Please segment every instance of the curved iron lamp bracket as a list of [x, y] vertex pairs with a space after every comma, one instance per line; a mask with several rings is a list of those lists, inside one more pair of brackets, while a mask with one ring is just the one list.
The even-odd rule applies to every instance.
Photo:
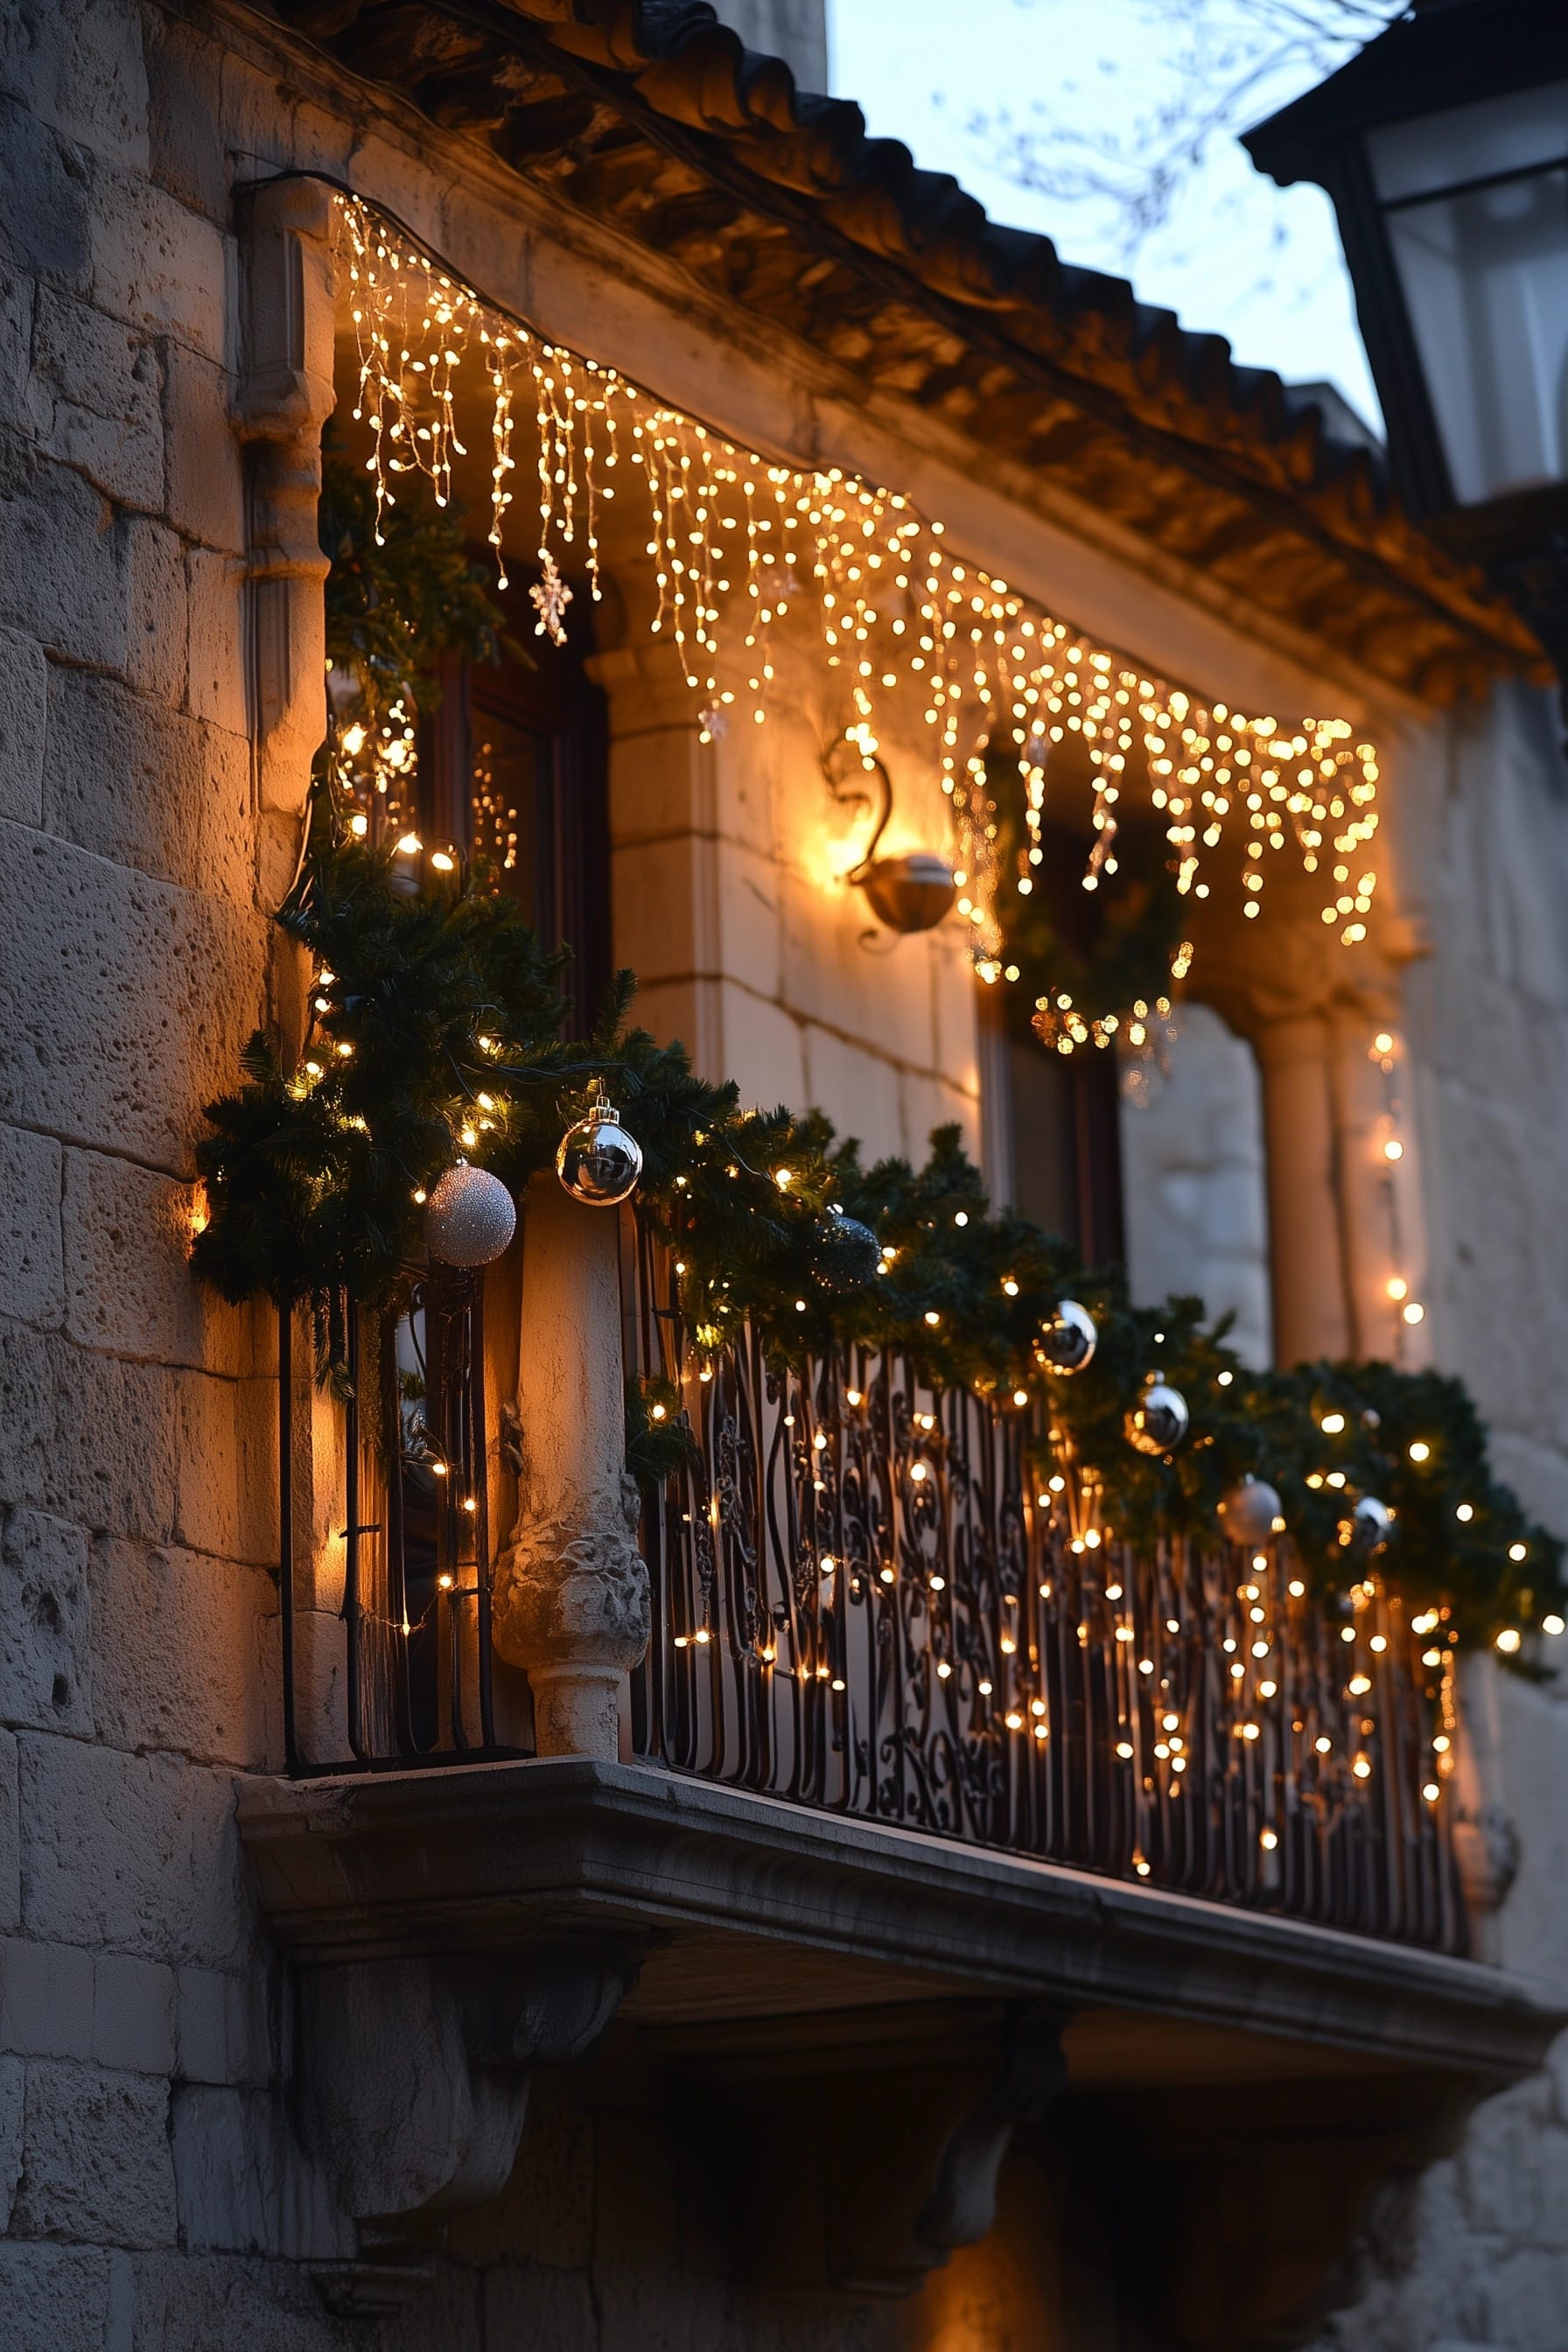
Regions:
[[840, 808], [876, 808], [874, 827], [858, 863], [843, 877], [852, 885], [862, 885], [874, 863], [878, 847], [891, 814], [893, 795], [890, 777], [881, 758], [866, 754], [847, 737], [840, 734], [824, 749], [821, 761], [822, 773], [831, 797]]

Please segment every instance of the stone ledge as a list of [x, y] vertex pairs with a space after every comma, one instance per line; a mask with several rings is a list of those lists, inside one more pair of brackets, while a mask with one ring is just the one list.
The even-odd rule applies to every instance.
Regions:
[[1531, 2072], [1565, 2020], [1516, 1979], [1478, 1964], [783, 1803], [660, 1769], [563, 1758], [293, 1782], [243, 1781], [238, 1817], [270, 1927], [300, 1959], [316, 1963], [512, 1948], [545, 1937], [605, 1929], [645, 1939], [662, 2023], [728, 2013], [759, 2015], [975, 1993], [1135, 2013], [1170, 2025], [1337, 2052], [1342, 2067], [1431, 2071], [1468, 2082], [1475, 2096]]

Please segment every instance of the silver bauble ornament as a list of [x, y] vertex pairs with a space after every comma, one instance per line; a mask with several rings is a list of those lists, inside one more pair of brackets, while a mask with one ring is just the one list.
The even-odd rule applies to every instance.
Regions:
[[1360, 1552], [1370, 1553], [1380, 1550], [1388, 1540], [1393, 1526], [1393, 1515], [1381, 1500], [1370, 1495], [1363, 1495], [1356, 1502], [1352, 1516], [1353, 1548]]
[[1041, 1366], [1063, 1374], [1071, 1374], [1085, 1369], [1093, 1358], [1097, 1343], [1097, 1327], [1088, 1311], [1076, 1300], [1065, 1297], [1058, 1300], [1051, 1316], [1042, 1326], [1034, 1349]]
[[634, 1192], [643, 1171], [643, 1153], [636, 1139], [620, 1123], [618, 1112], [602, 1097], [591, 1104], [586, 1115], [569, 1129], [562, 1140], [556, 1158], [557, 1173], [563, 1187], [573, 1198], [586, 1205], [616, 1205]]
[[1267, 1483], [1248, 1474], [1224, 1494], [1217, 1507], [1222, 1534], [1230, 1541], [1252, 1549], [1270, 1541], [1277, 1531], [1275, 1522], [1281, 1517], [1280, 1497], [1276, 1490]]
[[462, 1268], [476, 1268], [499, 1258], [510, 1243], [516, 1225], [516, 1209], [511, 1194], [500, 1181], [489, 1172], [459, 1161], [444, 1174], [430, 1194], [425, 1212], [425, 1234], [431, 1255], [445, 1264]]
[[1178, 1447], [1188, 1432], [1190, 1419], [1188, 1408], [1181, 1393], [1159, 1380], [1146, 1387], [1137, 1405], [1127, 1413], [1124, 1425], [1127, 1439], [1138, 1451], [1153, 1455], [1167, 1454]]

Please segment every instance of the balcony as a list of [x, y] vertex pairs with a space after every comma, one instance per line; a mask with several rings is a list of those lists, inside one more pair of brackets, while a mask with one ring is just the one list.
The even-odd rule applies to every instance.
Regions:
[[[351, 1399], [317, 1390], [293, 1325], [280, 1333], [286, 1777], [247, 1790], [241, 1821], [270, 1925], [299, 1964], [306, 2137], [368, 2236], [366, 2259], [335, 2281], [343, 2308], [380, 2308], [446, 2210], [505, 2181], [533, 2066], [591, 2053], [612, 2016], [714, 2114], [773, 2118], [733, 2143], [758, 2198], [811, 2202], [791, 2245], [792, 2281], [857, 2294], [901, 2293], [986, 2226], [1007, 2137], [1062, 2094], [1076, 2115], [1119, 2117], [1129, 2162], [1160, 2175], [1163, 2211], [1196, 2214], [1233, 2175], [1303, 2237], [1302, 2261], [1214, 2284], [1190, 2249], [1178, 2297], [1193, 2343], [1287, 2342], [1381, 2175], [1426, 2160], [1470, 2103], [1530, 2069], [1560, 2021], [1474, 1959], [1446, 1799], [1426, 1795], [1431, 1729], [1398, 1600], [1376, 1591], [1348, 1619], [1310, 1600], [1284, 1545], [1131, 1548], [1073, 1527], [1030, 1469], [1026, 1417], [973, 1394], [926, 1389], [910, 1363], [850, 1352], [771, 1375], [752, 1339], [700, 1362], [684, 1347], [670, 1270], [636, 1224], [574, 1210], [553, 1186], [530, 1196], [523, 1276], [417, 1274], [407, 1315], [350, 1332]], [[637, 1529], [652, 1629], [624, 1688], [609, 1753], [572, 1754], [536, 1736], [529, 1679], [505, 1654], [512, 1554], [491, 1533], [542, 1508], [537, 1424], [554, 1416], [572, 1445], [619, 1392], [622, 1349], [689, 1433], [684, 1461], [642, 1497]], [[450, 2107], [441, 2153], [424, 2165], [373, 2163], [427, 2076]], [[1301, 2136], [1332, 2158], [1300, 2220]], [[833, 2116], [819, 2166], [781, 2154]], [[770, 2246], [740, 2243], [736, 2260], [768, 2280]]]

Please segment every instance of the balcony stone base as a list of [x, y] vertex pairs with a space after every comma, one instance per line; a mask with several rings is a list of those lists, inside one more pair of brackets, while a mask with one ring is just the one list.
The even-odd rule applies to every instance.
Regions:
[[359, 2225], [370, 2277], [337, 2286], [369, 2309], [384, 2284], [374, 2266], [414, 2263], [452, 2211], [496, 2195], [515, 2156], [533, 2068], [585, 2056], [613, 2020], [701, 2125], [729, 2212], [734, 2270], [764, 2286], [866, 2298], [910, 2293], [954, 2248], [986, 2233], [1008, 2145], [1047, 2116], [1124, 2185], [1166, 2329], [1210, 2352], [1305, 2343], [1374, 2199], [1446, 2150], [1474, 2103], [1532, 2070], [1562, 2020], [1490, 1967], [802, 1808], [658, 1769], [573, 1758], [245, 1786], [240, 1822], [271, 1927], [293, 1957], [299, 1990], [295, 2101], [309, 2149]]

